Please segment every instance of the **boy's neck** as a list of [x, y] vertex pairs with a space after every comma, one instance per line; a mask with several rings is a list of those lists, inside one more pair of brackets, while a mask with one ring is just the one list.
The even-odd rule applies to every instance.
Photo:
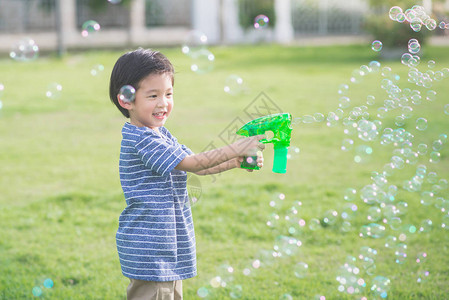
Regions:
[[137, 127], [146, 127], [154, 131], [158, 134], [160, 135], [160, 132], [159, 127], [155, 127], [153, 128], [145, 126], [142, 125], [142, 124], [134, 122], [131, 120], [130, 119], [129, 123]]

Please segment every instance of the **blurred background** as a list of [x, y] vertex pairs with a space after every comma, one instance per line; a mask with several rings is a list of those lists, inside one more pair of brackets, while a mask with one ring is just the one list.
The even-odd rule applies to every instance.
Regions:
[[[366, 40], [367, 36], [377, 35], [376, 39], [381, 39], [386, 33], [381, 31], [379, 27], [385, 28], [385, 22], [373, 22], [373, 20], [385, 20], [386, 14], [392, 5], [414, 5], [415, 1], [331, 0], [174, 0], [63, 0], [0, 0], [0, 52], [9, 52], [15, 40], [31, 35], [41, 50], [63, 52], [72, 49], [80, 49], [129, 47], [146, 45], [169, 46], [181, 44], [190, 30], [198, 30], [206, 35], [209, 44], [249, 44], [257, 42], [300, 43], [351, 43], [362, 40]], [[447, 12], [449, 8], [449, 0], [424, 0], [419, 2], [432, 17], [440, 22], [447, 22]], [[95, 21], [102, 28], [92, 29], [97, 32], [95, 39], [88, 39], [80, 34], [86, 21]], [[254, 18], [258, 15], [264, 15], [270, 20], [263, 32], [254, 27]], [[436, 37], [443, 37], [448, 31], [437, 28], [432, 35]], [[435, 39], [435, 43], [445, 42], [441, 39]]]

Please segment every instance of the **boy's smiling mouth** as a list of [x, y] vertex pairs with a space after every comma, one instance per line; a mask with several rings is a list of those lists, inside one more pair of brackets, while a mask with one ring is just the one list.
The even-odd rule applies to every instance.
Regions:
[[166, 115], [168, 113], [164, 111], [164, 112], [153, 113], [153, 116], [159, 119], [163, 119]]

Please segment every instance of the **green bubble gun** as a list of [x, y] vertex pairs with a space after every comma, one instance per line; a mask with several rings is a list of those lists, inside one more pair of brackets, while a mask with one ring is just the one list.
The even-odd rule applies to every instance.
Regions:
[[[286, 173], [288, 147], [290, 146], [291, 134], [292, 129], [291, 122], [292, 118], [290, 113], [279, 113], [258, 118], [251, 121], [242, 126], [236, 133], [237, 134], [248, 137], [263, 134], [268, 131], [272, 131], [274, 135], [271, 139], [263, 139], [259, 142], [266, 143], [273, 143], [274, 149], [274, 158], [272, 171], [276, 173]], [[257, 156], [250, 157], [245, 157], [241, 165], [241, 168], [258, 170], [259, 168], [256, 162]]]

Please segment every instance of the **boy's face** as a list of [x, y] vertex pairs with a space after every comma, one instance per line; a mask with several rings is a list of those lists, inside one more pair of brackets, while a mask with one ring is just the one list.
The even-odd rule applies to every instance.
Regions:
[[157, 131], [159, 127], [164, 125], [173, 107], [173, 92], [172, 77], [166, 73], [161, 74], [151, 74], [143, 79], [140, 83], [139, 87], [136, 91], [135, 100], [130, 103], [130, 107], [127, 108], [130, 114], [130, 120], [131, 124], [141, 127], [145, 126]]

